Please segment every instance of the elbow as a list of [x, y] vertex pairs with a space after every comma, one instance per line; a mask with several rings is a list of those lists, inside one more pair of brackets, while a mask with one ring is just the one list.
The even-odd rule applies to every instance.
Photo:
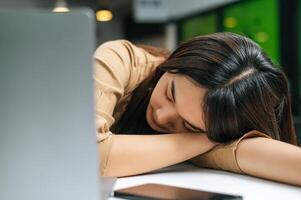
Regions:
[[[117, 164], [119, 165], [99, 165], [101, 166], [99, 172], [100, 170], [100, 175], [103, 177], [117, 177], [115, 178], [127, 177], [142, 174], [146, 172], [142, 171], [133, 170], [133, 168], [127, 167], [126, 166], [119, 163]], [[115, 167], [115, 166], [119, 166], [120, 167]]]
[[100, 175], [103, 177], [111, 177], [109, 175], [103, 167], [101, 165], [99, 172], [100, 170]]
[[103, 177], [117, 177], [116, 174], [113, 173], [108, 166], [103, 163], [100, 163], [99, 167], [100, 166], [99, 172], [100, 170], [100, 175]]
[[110, 167], [109, 165], [102, 163], [101, 162], [99, 171], [101, 176], [104, 177], [113, 177], [120, 178], [118, 177], [130, 176], [124, 172], [117, 169], [113, 167]]
[[129, 174], [124, 174], [116, 172], [110, 170], [100, 169], [100, 175], [103, 177], [112, 177], [119, 178], [123, 177], [130, 176]]

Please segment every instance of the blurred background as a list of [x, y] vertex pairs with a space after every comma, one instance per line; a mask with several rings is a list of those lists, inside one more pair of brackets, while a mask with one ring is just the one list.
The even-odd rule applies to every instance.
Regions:
[[292, 99], [292, 108], [295, 119], [295, 123], [299, 137], [301, 143], [301, 108], [300, 104], [301, 94], [301, 55], [301, 39], [299, 39], [299, 34], [301, 37], [301, 11], [301, 1], [297, 0], [187, 0], [0, 0], [0, 10], [21, 10], [44, 9], [50, 10], [54, 12], [72, 12], [72, 10], [84, 7], [92, 9], [95, 13], [95, 18], [97, 21], [96, 31], [97, 41], [95, 47], [106, 41], [123, 38], [133, 42], [153, 45], [173, 50], [178, 44], [195, 36], [207, 34], [215, 32], [228, 31], [238, 33], [249, 37], [258, 43], [279, 67], [284, 70], [289, 80]]

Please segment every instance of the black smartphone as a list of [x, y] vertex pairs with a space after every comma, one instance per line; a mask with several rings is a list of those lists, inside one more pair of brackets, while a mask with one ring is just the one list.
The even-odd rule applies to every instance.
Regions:
[[241, 200], [244, 198], [241, 196], [232, 195], [217, 193], [209, 192], [178, 187], [166, 185], [158, 184], [144, 184], [127, 188], [114, 191], [114, 196], [121, 198], [135, 200], [153, 200], [158, 199], [163, 200]]

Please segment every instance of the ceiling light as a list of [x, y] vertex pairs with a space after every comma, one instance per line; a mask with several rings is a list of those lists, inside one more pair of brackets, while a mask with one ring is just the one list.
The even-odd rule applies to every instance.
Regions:
[[112, 20], [113, 16], [113, 15], [112, 11], [111, 11], [107, 9], [100, 9], [102, 10], [98, 10], [96, 13], [96, 17], [97, 21], [105, 22], [108, 21]]
[[55, 4], [55, 9], [54, 7], [53, 12], [68, 12], [70, 11], [65, 0], [57, 0]]

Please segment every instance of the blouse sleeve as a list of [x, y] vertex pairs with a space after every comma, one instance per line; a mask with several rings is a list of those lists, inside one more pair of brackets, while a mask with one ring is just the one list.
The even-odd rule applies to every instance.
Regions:
[[114, 122], [113, 114], [114, 108], [120, 98], [124, 95], [124, 91], [125, 87], [128, 83], [130, 75], [130, 71], [129, 67], [132, 63], [131, 62], [130, 56], [127, 52], [126, 47], [123, 43], [125, 41], [111, 41], [101, 45], [95, 52], [94, 57], [94, 86], [95, 104], [96, 118], [97, 138], [98, 142], [102, 141], [109, 137], [111, 133], [109, 129]]
[[145, 51], [144, 49], [140, 48], [125, 40], [116, 40], [114, 41], [106, 42], [97, 48], [94, 54], [94, 86], [96, 118], [96, 124], [98, 135], [98, 141], [102, 141], [110, 135], [109, 129], [115, 120], [113, 116], [114, 110], [121, 98], [128, 94], [158, 65], [165, 59], [163, 58], [154, 56]]
[[237, 161], [236, 154], [237, 149], [239, 144], [243, 139], [255, 137], [262, 137], [271, 138], [271, 137], [258, 131], [252, 131], [247, 133], [240, 138], [230, 143], [226, 144], [220, 144], [208, 152], [204, 154], [195, 157], [188, 161], [200, 167], [210, 168], [229, 171], [237, 173], [244, 173], [240, 168]]
[[126, 96], [157, 66], [164, 61], [164, 57], [157, 57], [150, 54], [143, 49], [136, 46], [125, 40], [116, 40], [114, 41], [106, 42], [97, 48], [94, 54], [94, 87], [96, 120], [97, 136], [97, 141], [102, 143], [99, 147], [101, 158], [101, 169], [104, 170], [110, 156], [110, 150], [113, 144], [113, 134], [110, 130], [111, 125], [113, 124], [115, 120], [113, 116], [114, 110], [122, 97]]

